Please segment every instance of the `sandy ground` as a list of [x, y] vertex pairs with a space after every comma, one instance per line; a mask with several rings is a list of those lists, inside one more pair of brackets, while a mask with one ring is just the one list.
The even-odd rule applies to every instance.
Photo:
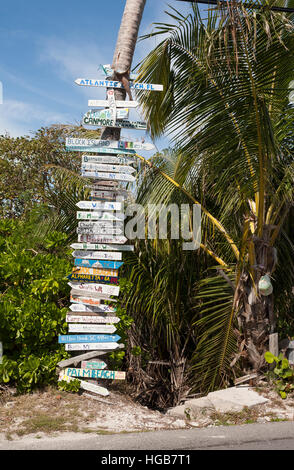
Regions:
[[25, 437], [35, 439], [41, 438], [45, 436], [61, 436], [65, 433], [74, 437], [91, 433], [104, 434], [142, 432], [158, 430], [199, 428], [217, 426], [294, 420], [294, 396], [283, 399], [265, 383], [260, 383], [254, 390], [269, 399], [268, 403], [244, 410], [238, 413], [234, 412], [222, 414], [212, 410], [204, 409], [200, 410], [197, 416], [186, 416], [185, 419], [149, 409], [132, 400], [128, 395], [114, 388], [108, 387], [110, 395], [104, 398], [97, 395], [92, 395], [88, 392], [70, 393], [51, 388], [25, 395], [14, 395], [8, 389], [0, 394], [0, 440], [20, 440]]

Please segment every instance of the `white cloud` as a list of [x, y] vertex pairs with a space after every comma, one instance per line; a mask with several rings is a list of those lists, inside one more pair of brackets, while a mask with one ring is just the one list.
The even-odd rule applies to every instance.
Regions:
[[63, 124], [72, 123], [72, 120], [69, 114], [63, 113], [59, 113], [40, 107], [42, 106], [15, 100], [4, 100], [3, 104], [0, 107], [0, 135], [7, 133], [11, 136], [15, 137], [27, 134], [31, 131], [33, 131], [43, 126], [48, 126], [52, 124], [65, 123]]

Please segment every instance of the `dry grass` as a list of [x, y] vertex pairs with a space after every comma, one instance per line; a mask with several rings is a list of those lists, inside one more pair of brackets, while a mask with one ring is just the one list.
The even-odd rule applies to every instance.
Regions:
[[108, 434], [109, 433], [143, 431], [157, 429], [168, 429], [178, 427], [185, 427], [184, 421], [180, 422], [175, 417], [168, 417], [156, 411], [150, 410], [134, 402], [127, 396], [115, 390], [103, 401], [103, 397], [99, 397], [99, 401], [87, 397], [81, 393], [77, 394], [60, 391], [53, 388], [47, 388], [46, 390], [24, 395], [14, 396], [1, 394], [0, 413], [0, 434], [7, 439], [19, 438], [28, 435], [38, 437], [42, 434], [52, 434], [60, 432], [74, 432]]

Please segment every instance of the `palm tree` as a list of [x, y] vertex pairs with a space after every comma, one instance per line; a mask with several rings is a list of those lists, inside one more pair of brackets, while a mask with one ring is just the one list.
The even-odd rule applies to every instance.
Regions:
[[[129, 75], [131, 68], [133, 57], [138, 35], [139, 28], [146, 0], [126, 0], [125, 7], [118, 35], [113, 59], [112, 68], [114, 72], [111, 78], [113, 79], [117, 79], [122, 82], [124, 89], [115, 89], [115, 99], [120, 100], [124, 100], [126, 97], [126, 92], [129, 92]], [[102, 139], [109, 140], [119, 140], [120, 136], [120, 128], [105, 128], [102, 130]]]
[[[195, 284], [195, 304], [197, 308], [194, 323], [199, 335], [193, 361], [200, 388], [213, 388], [224, 384], [233, 365], [242, 362], [242, 366], [259, 370], [264, 366], [264, 353], [268, 347], [269, 335], [277, 329], [273, 294], [263, 295], [260, 281], [268, 274], [273, 282], [278, 272], [285, 271], [284, 287], [293, 283], [292, 244], [284, 230], [293, 202], [294, 168], [289, 136], [293, 135], [293, 109], [288, 104], [289, 84], [293, 77], [293, 22], [285, 14], [272, 12], [268, 9], [256, 12], [245, 9], [241, 3], [233, 3], [209, 12], [204, 22], [197, 7], [193, 5], [191, 14], [186, 17], [174, 10], [169, 14], [175, 24], [156, 24], [156, 30], [150, 36], [166, 36], [139, 66], [140, 79], [163, 84], [165, 92], [161, 94], [140, 93], [140, 100], [153, 137], [170, 132], [178, 150], [173, 174], [164, 171], [164, 166], [159, 171], [149, 170], [153, 176], [148, 199], [169, 200], [177, 189], [192, 202], [201, 204], [203, 216], [202, 250], [218, 265], [216, 273]], [[285, 259], [291, 261], [286, 270]], [[278, 260], [281, 253], [287, 258]]]

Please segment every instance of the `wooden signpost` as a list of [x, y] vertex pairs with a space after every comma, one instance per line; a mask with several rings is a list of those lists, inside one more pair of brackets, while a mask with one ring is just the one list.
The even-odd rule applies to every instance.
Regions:
[[[118, 81], [105, 80], [91, 79], [79, 78], [75, 80], [75, 83], [80, 86], [102, 87], [117, 88], [124, 88], [122, 83]], [[158, 84], [138, 83], [130, 82], [129, 87], [130, 85], [130, 89], [138, 90], [159, 91], [163, 91], [163, 85]]]
[[118, 301], [104, 294], [100, 294], [99, 298], [98, 298], [91, 296], [90, 297], [85, 295], [71, 294], [70, 297], [70, 301], [74, 303], [83, 304], [93, 306], [98, 306], [101, 304], [101, 300], [105, 301], [116, 302]]
[[[110, 324], [117, 323], [121, 320], [119, 318], [114, 316], [112, 317], [97, 315], [77, 315], [67, 314], [66, 318], [66, 322], [69, 323], [76, 323], [97, 324]], [[91, 313], [89, 312], [84, 312], [87, 313]]]
[[115, 342], [102, 342], [100, 343], [66, 343], [65, 346], [65, 350], [68, 351], [76, 351], [83, 350], [81, 351], [104, 350], [114, 350], [119, 348], [119, 344]]
[[[92, 379], [125, 380], [126, 372], [106, 370], [106, 363], [96, 358], [114, 350], [123, 348], [124, 344], [119, 344], [120, 336], [115, 333], [116, 325], [121, 319], [115, 315], [116, 308], [103, 302], [107, 301], [114, 305], [117, 300], [112, 296], [118, 296], [120, 291], [118, 276], [118, 270], [123, 264], [122, 258], [123, 252], [135, 250], [133, 246], [124, 244], [128, 241], [124, 234], [124, 224], [123, 201], [133, 195], [124, 188], [124, 183], [132, 183], [137, 179], [132, 174], [136, 171], [131, 165], [137, 162], [133, 157], [137, 150], [154, 150], [154, 145], [150, 143], [122, 140], [118, 141], [67, 137], [66, 142], [66, 151], [89, 152], [82, 156], [81, 175], [95, 181], [87, 186], [90, 190], [90, 201], [80, 201], [76, 204], [78, 208], [76, 216], [79, 221], [77, 229], [78, 237], [77, 243], [72, 244], [75, 267], [68, 277], [71, 289], [69, 310], [66, 315], [69, 335], [59, 335], [58, 342], [64, 345], [66, 351], [83, 351], [83, 354], [61, 361], [57, 366], [68, 367], [60, 372], [59, 379], [69, 381], [78, 379], [82, 389], [105, 396], [109, 394], [108, 389], [81, 379]], [[137, 101], [115, 101], [114, 88], [124, 88], [120, 81], [105, 80], [77, 79], [76, 83], [81, 86], [108, 87], [106, 100], [89, 100], [88, 105], [93, 108], [83, 116], [84, 125], [147, 130], [147, 123], [127, 120], [129, 109], [139, 106]], [[130, 82], [130, 88], [136, 90], [162, 91], [162, 85]], [[109, 64], [101, 67], [108, 78], [113, 72]], [[137, 76], [130, 74], [130, 80]], [[94, 107], [104, 107], [103, 111]], [[76, 367], [81, 362], [81, 368]]]
[[[111, 107], [110, 109], [100, 110], [95, 110], [93, 109], [87, 112], [86, 115], [91, 114], [89, 115], [94, 116], [99, 119], [113, 119], [113, 114], [111, 111]], [[129, 109], [127, 108], [116, 109], [116, 118], [119, 119], [123, 119], [128, 118], [129, 113]]]
[[[106, 76], [112, 76], [113, 72], [114, 72], [110, 64], [102, 65], [100, 63], [100, 67], [102, 71], [103, 71]], [[138, 76], [139, 75], [130, 72], [129, 75], [129, 79], [132, 80], [136, 80]]]
[[84, 369], [105, 369], [106, 366], [107, 368], [107, 364], [103, 361], [97, 361], [93, 360], [91, 361], [82, 361], [81, 364], [81, 368]]
[[59, 335], [58, 337], [58, 341], [60, 344], [83, 343], [108, 343], [117, 342], [120, 338], [121, 340], [120, 336], [116, 335], [106, 334], [78, 334], [76, 335]]
[[[115, 104], [117, 108], [126, 108], [124, 107], [131, 108], [136, 108], [139, 104], [139, 102], [137, 101], [125, 101], [115, 100]], [[106, 108], [110, 106], [110, 104], [109, 100], [88, 100], [88, 106], [91, 107], [95, 108], [96, 107], [106, 107]]]
[[[80, 380], [80, 388], [103, 396], [107, 396], [109, 395], [109, 391], [105, 388], [92, 383], [86, 381]], [[61, 371], [59, 375], [59, 381], [66, 380], [64, 381], [70, 382], [70, 381], [75, 379], [77, 377], [71, 377], [67, 375], [62, 371]]]
[[114, 141], [94, 139], [76, 138], [66, 138], [66, 147], [71, 150], [78, 147], [79, 148], [83, 147], [86, 151], [90, 151], [91, 148], [99, 148], [93, 152], [103, 153], [102, 148], [109, 150], [115, 149], [118, 154], [120, 150], [124, 151], [121, 153], [136, 153], [136, 150], [152, 150], [155, 148], [153, 144], [137, 141]]
[[92, 283], [118, 284], [118, 279], [117, 277], [107, 276], [99, 276], [84, 274], [78, 274], [75, 273], [68, 275], [67, 278], [72, 281]]
[[94, 293], [111, 295], [115, 295], [115, 296], [119, 295], [119, 290], [120, 290], [119, 286], [113, 285], [104, 284], [84, 283], [68, 282], [68, 284], [72, 289], [80, 291], [80, 292], [83, 296], [85, 291], [88, 296], [90, 292], [94, 294]]
[[75, 303], [69, 306], [70, 311], [74, 312], [78, 312], [79, 314], [82, 312], [89, 314], [87, 313], [102, 314], [100, 313], [107, 314], [115, 314], [116, 310], [116, 308], [110, 305], [104, 304], [100, 304], [93, 306], [89, 306], [85, 304], [79, 304]]
[[80, 234], [87, 234], [92, 235], [90, 234], [105, 235], [122, 235], [124, 230], [120, 228], [107, 225], [103, 226], [99, 225], [95, 225], [97, 226], [79, 227], [77, 229], [77, 233]]
[[112, 221], [119, 221], [124, 220], [124, 214], [122, 213], [117, 213], [111, 212], [113, 213], [98, 211], [89, 212], [85, 211], [77, 211], [77, 219], [82, 220], [91, 220]]
[[96, 259], [101, 260], [105, 259], [110, 260], [118, 260], [118, 261], [122, 260], [122, 252], [91, 251], [75, 250], [72, 254], [74, 257], [88, 259]]
[[134, 182], [136, 179], [135, 177], [129, 174], [119, 173], [102, 172], [96, 171], [95, 172], [82, 170], [82, 176], [89, 178], [94, 178], [96, 179], [103, 178], [107, 180], [113, 180], [130, 182]]
[[83, 116], [82, 123], [85, 125], [91, 126], [112, 127], [132, 129], [142, 130], [146, 130], [147, 128], [147, 122], [135, 121], [121, 120], [117, 121], [113, 119], [105, 119], [97, 117], [96, 114], [91, 113], [87, 113], [87, 114]]
[[100, 189], [96, 187], [95, 187], [93, 191], [90, 192], [90, 200], [96, 202], [98, 199], [98, 201], [105, 200], [105, 201], [112, 200], [119, 198], [121, 200], [125, 200], [127, 199], [129, 195], [127, 191], [107, 189], [104, 187]]
[[116, 331], [116, 327], [112, 325], [104, 324], [90, 324], [82, 323], [84, 324], [74, 323], [70, 323], [68, 326], [68, 332], [71, 333], [113, 333]]
[[98, 260], [86, 259], [80, 258], [76, 258], [74, 262], [75, 266], [85, 267], [94, 268], [116, 269], [119, 269], [123, 264], [123, 262], [116, 261]]
[[113, 269], [105, 268], [107, 269], [101, 268], [89, 268], [85, 267], [75, 266], [73, 269], [72, 274], [79, 274], [100, 276], [107, 276], [118, 277], [118, 271], [117, 269]]
[[130, 157], [117, 155], [118, 156], [104, 155], [90, 155], [84, 154], [82, 157], [82, 164], [91, 163], [96, 163], [101, 164], [105, 163], [108, 164], [126, 164], [130, 165], [131, 164], [136, 163], [136, 160]]
[[109, 202], [83, 201], [79, 201], [76, 205], [78, 208], [83, 209], [93, 210], [106, 211], [120, 211], [122, 208], [122, 203], [120, 202]]
[[108, 379], [113, 380], [124, 380], [125, 378], [125, 372], [117, 371], [110, 371], [102, 369], [87, 369], [79, 368], [81, 369], [73, 368], [68, 368], [63, 372], [67, 375], [71, 377], [82, 378]]
[[133, 173], [136, 171], [135, 168], [129, 166], [123, 165], [115, 165], [95, 163], [83, 163], [81, 167], [82, 171], [97, 171], [108, 172], [129, 173]]
[[105, 250], [110, 251], [108, 250], [119, 251], [134, 251], [134, 246], [132, 245], [122, 245], [106, 244], [102, 244], [96, 243], [98, 244], [92, 243], [74, 243], [70, 245], [72, 249], [79, 250]]

